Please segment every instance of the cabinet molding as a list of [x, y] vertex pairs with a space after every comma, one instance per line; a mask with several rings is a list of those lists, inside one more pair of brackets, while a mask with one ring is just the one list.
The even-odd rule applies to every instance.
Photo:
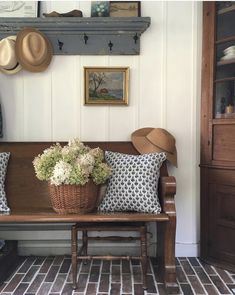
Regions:
[[140, 55], [140, 36], [150, 25], [150, 17], [95, 17], [80, 18], [70, 17], [50, 17], [48, 18], [0, 18], [0, 37], [1, 39], [10, 35], [15, 35], [22, 29], [26, 27], [32, 27], [45, 33], [53, 45], [55, 55]]

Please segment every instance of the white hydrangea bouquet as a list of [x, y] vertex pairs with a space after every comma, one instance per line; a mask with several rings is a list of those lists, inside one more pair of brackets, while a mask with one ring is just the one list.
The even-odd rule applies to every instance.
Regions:
[[[98, 147], [93, 149], [85, 145], [78, 139], [74, 139], [69, 141], [67, 145], [63, 146], [57, 143], [46, 149], [33, 160], [33, 164], [36, 176], [39, 180], [49, 181], [50, 193], [53, 198], [51, 198], [53, 209], [59, 213], [82, 213], [90, 211], [94, 206], [94, 204], [87, 204], [91, 194], [97, 194], [97, 185], [105, 183], [111, 174], [111, 169], [104, 161], [104, 152]], [[59, 196], [61, 200], [57, 200]], [[74, 199], [70, 200], [72, 196]], [[64, 208], [59, 208], [61, 206]]]
[[91, 148], [85, 145], [77, 139], [73, 139], [68, 142], [68, 144], [63, 147], [58, 143], [43, 151], [43, 153], [35, 158], [33, 162], [34, 168], [36, 173], [36, 177], [40, 180], [50, 181], [50, 183], [55, 185], [68, 184], [84, 185], [88, 182], [90, 178], [97, 184], [104, 183], [108, 179], [111, 174], [111, 168], [107, 164], [103, 162], [104, 158], [104, 153], [99, 147], [91, 149]]

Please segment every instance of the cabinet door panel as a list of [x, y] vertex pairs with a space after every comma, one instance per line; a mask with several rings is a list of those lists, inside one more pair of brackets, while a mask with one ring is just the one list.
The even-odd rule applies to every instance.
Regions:
[[213, 160], [224, 161], [235, 161], [235, 125], [231, 125], [229, 124], [227, 125], [224, 124], [220, 125], [214, 125], [213, 130]]
[[209, 256], [214, 257], [222, 261], [226, 261], [229, 263], [235, 263], [235, 214], [234, 216], [235, 208], [235, 185], [223, 185], [214, 183], [209, 185]]

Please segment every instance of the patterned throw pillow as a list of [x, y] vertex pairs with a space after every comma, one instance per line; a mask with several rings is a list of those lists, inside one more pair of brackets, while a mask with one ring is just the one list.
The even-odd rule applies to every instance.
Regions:
[[10, 155], [10, 153], [4, 152], [2, 153], [0, 153], [0, 212], [9, 212], [10, 210], [7, 204], [7, 202], [5, 190], [5, 179], [7, 168], [8, 162]]
[[105, 155], [106, 162], [112, 167], [112, 176], [110, 177], [105, 195], [98, 209], [103, 212], [118, 211], [133, 211], [147, 213], [161, 213], [161, 208], [158, 199], [157, 191], [158, 187], [158, 182], [160, 171], [159, 171], [162, 164], [166, 157], [165, 153], [155, 153], [140, 155], [131, 155], [108, 151], [106, 150]]

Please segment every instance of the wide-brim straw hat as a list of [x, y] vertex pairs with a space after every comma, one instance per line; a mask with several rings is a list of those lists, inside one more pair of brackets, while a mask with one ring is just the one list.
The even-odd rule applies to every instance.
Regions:
[[15, 74], [21, 70], [22, 68], [17, 59], [15, 51], [16, 40], [16, 36], [8, 36], [0, 41], [0, 71], [8, 75]]
[[160, 128], [152, 128], [148, 127], [146, 128], [142, 128], [137, 130], [132, 133], [131, 138], [133, 144], [139, 153], [143, 154], [148, 153], [161, 152], [165, 152], [168, 160], [175, 166], [177, 167], [177, 152], [175, 143], [175, 139], [167, 130]]
[[41, 72], [47, 69], [51, 61], [53, 54], [53, 49], [51, 44], [45, 34], [33, 28], [28, 27], [22, 30], [17, 34], [16, 45], [16, 52], [17, 58], [22, 67], [26, 70], [33, 72]]

